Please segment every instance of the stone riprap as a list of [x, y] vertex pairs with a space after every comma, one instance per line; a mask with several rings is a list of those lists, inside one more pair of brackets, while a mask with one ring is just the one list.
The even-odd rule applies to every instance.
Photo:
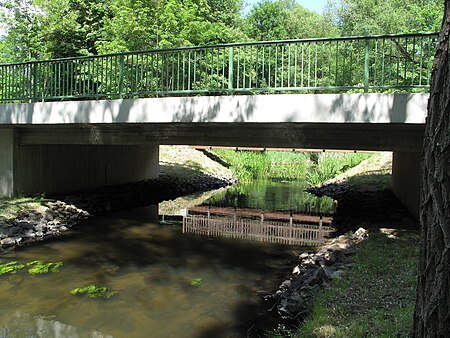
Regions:
[[46, 201], [45, 203], [34, 210], [20, 212], [15, 218], [5, 220], [0, 222], [0, 250], [10, 249], [18, 245], [36, 241], [51, 237], [55, 237], [67, 231], [74, 225], [82, 220], [86, 219], [91, 216], [87, 211], [80, 209], [73, 205], [60, 201]]
[[230, 185], [236, 182], [234, 178], [200, 174], [184, 180], [168, 176], [162, 176], [158, 179], [102, 188], [94, 190], [78, 192], [68, 195], [59, 195], [49, 196], [50, 199], [45, 201], [43, 205], [34, 210], [22, 212], [12, 219], [0, 220], [0, 251], [11, 250], [17, 246], [65, 234], [73, 226], [83, 220], [92, 216], [99, 216], [117, 211], [155, 204], [165, 200], [169, 200], [196, 192], [215, 189]]
[[314, 295], [319, 291], [330, 287], [330, 282], [334, 279], [341, 278], [352, 265], [350, 256], [355, 253], [355, 245], [368, 236], [368, 231], [360, 227], [355, 233], [351, 232], [330, 240], [316, 252], [312, 253], [304, 252], [299, 257], [299, 263], [293, 270], [293, 277], [282, 282], [278, 290], [274, 293], [266, 297], [266, 300], [273, 300], [278, 313], [283, 319], [295, 319], [304, 318], [311, 310]]

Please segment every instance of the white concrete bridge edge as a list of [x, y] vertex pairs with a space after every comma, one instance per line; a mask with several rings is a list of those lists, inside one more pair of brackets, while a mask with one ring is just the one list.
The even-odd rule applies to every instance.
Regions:
[[0, 104], [0, 124], [59, 124], [82, 123], [149, 123], [172, 122], [320, 122], [341, 123], [348, 122], [371, 123], [424, 123], [427, 109], [428, 93], [366, 93], [362, 94], [281, 94], [259, 95], [179, 97], [131, 99], [47, 102], [14, 104]]

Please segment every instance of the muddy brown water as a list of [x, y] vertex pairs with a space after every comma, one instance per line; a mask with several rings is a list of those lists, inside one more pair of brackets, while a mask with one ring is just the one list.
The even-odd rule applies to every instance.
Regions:
[[[237, 337], [258, 336], [272, 325], [266, 311], [270, 304], [266, 304], [263, 295], [276, 290], [279, 283], [290, 273], [300, 252], [306, 250], [301, 247], [225, 239], [218, 239], [183, 235], [179, 225], [161, 225], [154, 221], [154, 208], [148, 207], [90, 220], [76, 227], [75, 231], [67, 236], [18, 249], [0, 257], [3, 263], [15, 260], [25, 263], [35, 260], [50, 262], [64, 262], [59, 272], [36, 276], [30, 276], [25, 269], [14, 275], [0, 276], [0, 337]], [[107, 287], [119, 293], [109, 299], [92, 299], [71, 295], [70, 290], [91, 283]]]

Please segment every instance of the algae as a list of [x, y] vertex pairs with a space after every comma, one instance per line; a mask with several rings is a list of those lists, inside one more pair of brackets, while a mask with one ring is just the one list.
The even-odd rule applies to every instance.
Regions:
[[193, 286], [200, 286], [202, 284], [203, 280], [202, 278], [195, 278], [191, 280], [190, 285]]
[[25, 267], [25, 265], [21, 263], [16, 261], [12, 261], [12, 262], [0, 264], [0, 275], [9, 274], [15, 274], [19, 271]]
[[48, 262], [47, 263], [39, 260], [35, 260], [26, 264], [26, 265], [29, 269], [29, 274], [33, 275], [37, 275], [44, 274], [51, 272], [59, 272], [59, 268], [64, 264], [61, 262], [54, 262], [56, 263]]
[[118, 293], [117, 291], [109, 291], [108, 288], [104, 287], [100, 287], [93, 284], [89, 284], [82, 287], [76, 288], [69, 292], [73, 295], [79, 295], [91, 298], [110, 298]]

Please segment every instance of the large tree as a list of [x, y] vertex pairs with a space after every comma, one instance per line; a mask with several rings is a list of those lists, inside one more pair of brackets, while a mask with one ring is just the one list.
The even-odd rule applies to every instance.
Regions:
[[340, 27], [341, 35], [361, 35], [392, 34], [422, 31], [439, 31], [441, 15], [443, 9], [442, 0], [391, 0], [387, 1], [373, 0], [327, 0], [328, 14], [334, 18], [334, 22]]
[[450, 21], [450, 0], [445, 0], [445, 13], [443, 21], [433, 68], [424, 141], [421, 196], [422, 200], [420, 220], [421, 224], [421, 243], [419, 273], [415, 314], [414, 313], [413, 337], [450, 337], [450, 67], [450, 51], [449, 47]]

